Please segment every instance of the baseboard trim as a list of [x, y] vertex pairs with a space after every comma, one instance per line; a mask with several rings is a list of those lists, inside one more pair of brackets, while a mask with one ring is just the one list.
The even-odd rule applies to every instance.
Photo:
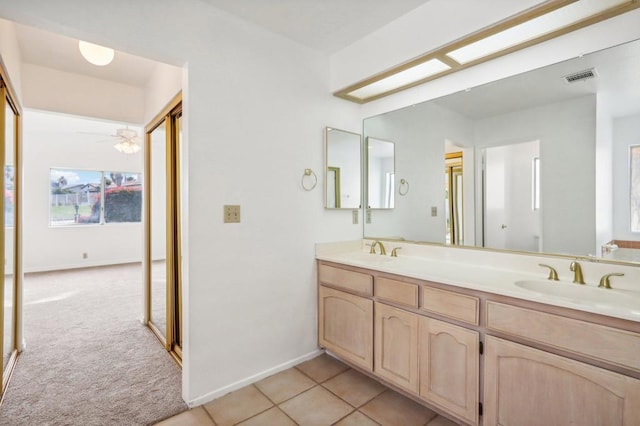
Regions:
[[104, 261], [100, 261], [88, 262], [80, 264], [64, 264], [47, 266], [33, 267], [23, 269], [24, 274], [28, 274], [46, 272], [73, 270], [106, 266], [111, 266], [132, 264], [141, 263], [141, 260], [106, 260]]
[[187, 405], [191, 408], [202, 405], [227, 394], [263, 379], [267, 377], [290, 368], [305, 361], [309, 360], [323, 353], [325, 351], [321, 349], [317, 349], [302, 356], [286, 362], [264, 371], [231, 384], [207, 393], [190, 401], [187, 401]]

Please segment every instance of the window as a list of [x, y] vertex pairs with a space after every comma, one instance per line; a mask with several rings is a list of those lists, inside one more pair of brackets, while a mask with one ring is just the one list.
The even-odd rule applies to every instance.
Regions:
[[631, 232], [640, 232], [640, 146], [630, 146], [630, 206]]
[[14, 167], [9, 165], [5, 165], [4, 170], [5, 176], [4, 187], [4, 224], [6, 228], [14, 227], [14, 201], [15, 197], [14, 180], [15, 173], [14, 171]]
[[[140, 173], [60, 169], [50, 169], [50, 226], [66, 226], [70, 225], [141, 222], [142, 206], [142, 177]], [[102, 200], [105, 200], [103, 208]]]
[[540, 157], [534, 157], [532, 161], [532, 210], [535, 211], [540, 209]]

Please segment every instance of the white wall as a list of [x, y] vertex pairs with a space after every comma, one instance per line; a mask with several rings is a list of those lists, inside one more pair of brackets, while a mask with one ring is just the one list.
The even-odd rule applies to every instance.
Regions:
[[[299, 184], [304, 169], [323, 170], [322, 128], [328, 125], [360, 133], [358, 106], [330, 96], [328, 57], [229, 16], [195, 0], [180, 2], [143, 0], [108, 4], [88, 3], [79, 8], [76, 1], [65, 0], [53, 3], [42, 0], [0, 3], [0, 15], [27, 24], [108, 45], [124, 51], [181, 66], [188, 64], [188, 86], [185, 90], [184, 196], [186, 200], [183, 213], [185, 334], [183, 366], [183, 396], [189, 403], [202, 403], [274, 368], [316, 351], [316, 287], [314, 242], [361, 238], [361, 225], [351, 225], [351, 211], [324, 211], [321, 186], [308, 193]], [[222, 224], [222, 204], [241, 204], [242, 224]]]
[[630, 212], [629, 193], [630, 189], [629, 160], [629, 147], [632, 145], [640, 145], [640, 115], [616, 118], [613, 122], [613, 239], [624, 240], [631, 240], [636, 241], [640, 240], [640, 234], [630, 232]]
[[585, 254], [593, 254], [596, 246], [595, 235], [595, 149], [596, 101], [595, 96], [591, 95], [576, 99], [475, 121], [474, 138], [477, 148], [540, 140], [541, 176], [541, 201], [543, 232], [543, 251], [551, 253]]
[[[134, 224], [83, 225], [60, 227], [49, 227], [50, 168], [67, 168], [84, 170], [142, 172], [143, 153], [125, 155], [115, 150], [111, 142], [97, 142], [109, 136], [91, 135], [77, 132], [78, 127], [65, 128], [61, 123], [75, 123], [67, 117], [39, 111], [25, 110], [23, 120], [23, 155], [24, 165], [23, 206], [23, 262], [25, 272], [39, 271], [142, 261], [142, 231], [140, 223]], [[117, 124], [103, 123], [105, 135], [112, 133]], [[81, 258], [85, 251], [88, 255], [87, 259]]]
[[142, 123], [144, 118], [144, 90], [136, 87], [71, 73], [26, 63], [22, 65], [23, 76], [22, 80], [23, 100], [25, 107], [42, 110], [133, 123]]
[[144, 91], [144, 118], [143, 122], [146, 126], [182, 89], [183, 81], [185, 69], [167, 64], [163, 63], [158, 63], [148, 82]]
[[17, 42], [15, 26], [13, 22], [2, 19], [0, 19], [0, 57], [7, 71], [12, 87], [15, 91], [18, 98], [21, 99], [22, 89], [22, 65], [18, 42]]

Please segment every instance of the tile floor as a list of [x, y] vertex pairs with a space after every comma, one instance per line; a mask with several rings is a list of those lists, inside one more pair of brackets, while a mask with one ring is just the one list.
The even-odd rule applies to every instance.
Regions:
[[324, 354], [210, 402], [158, 423], [158, 426], [240, 425], [245, 426], [328, 425], [351, 426], [455, 426], [456, 424], [373, 380], [331, 357]]

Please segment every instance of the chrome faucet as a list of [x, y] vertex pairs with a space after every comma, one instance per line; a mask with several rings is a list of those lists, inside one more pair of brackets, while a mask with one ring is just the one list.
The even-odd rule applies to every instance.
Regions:
[[574, 260], [570, 265], [570, 271], [574, 272], [574, 278], [573, 282], [579, 284], [585, 284], [585, 283], [582, 271], [581, 266], [577, 261], [578, 260]]
[[375, 249], [376, 245], [379, 245], [380, 249], [380, 255], [386, 255], [386, 251], [384, 246], [381, 241], [377, 240], [371, 244], [371, 247], [370, 254], [376, 254], [376, 250]]

